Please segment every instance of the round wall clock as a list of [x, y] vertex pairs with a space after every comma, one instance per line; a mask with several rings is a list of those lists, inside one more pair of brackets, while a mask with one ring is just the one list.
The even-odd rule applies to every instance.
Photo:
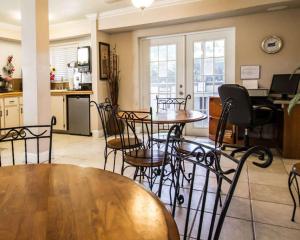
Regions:
[[261, 45], [263, 51], [269, 54], [274, 54], [278, 52], [282, 49], [283, 45], [283, 41], [279, 37], [275, 36], [269, 36], [265, 38], [262, 43], [262, 47]]

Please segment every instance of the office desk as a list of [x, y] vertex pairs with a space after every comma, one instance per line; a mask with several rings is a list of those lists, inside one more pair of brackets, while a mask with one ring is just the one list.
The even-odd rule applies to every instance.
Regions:
[[300, 159], [300, 102], [296, 105], [290, 115], [289, 115], [287, 110], [288, 110], [289, 101], [287, 100], [275, 100], [274, 99], [273, 104], [277, 105], [281, 105], [282, 108], [284, 113], [283, 120], [283, 137], [282, 156], [285, 158]]
[[[274, 139], [266, 139], [262, 140], [257, 138], [250, 138], [251, 145], [263, 145], [278, 148], [284, 158], [300, 159], [300, 101], [293, 110], [293, 111], [289, 116], [287, 112], [289, 101], [287, 100], [274, 100], [272, 101], [261, 95], [257, 96], [252, 91], [251, 97], [254, 102], [263, 104], [266, 102], [273, 104], [278, 107], [277, 117], [277, 120], [273, 127], [277, 130], [278, 136]], [[214, 140], [214, 139], [218, 118], [215, 119], [216, 111], [217, 113], [221, 112], [221, 102], [219, 97], [210, 97], [209, 130], [209, 135], [210, 139]], [[239, 143], [238, 136], [238, 128], [228, 124], [227, 134], [224, 142], [229, 143]]]

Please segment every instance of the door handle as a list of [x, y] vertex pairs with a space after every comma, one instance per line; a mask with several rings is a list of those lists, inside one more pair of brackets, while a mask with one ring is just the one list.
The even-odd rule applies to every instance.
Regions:
[[179, 94], [180, 95], [182, 96], [183, 95], [183, 91], [180, 91]]
[[6, 110], [6, 116], [8, 116], [8, 110]]

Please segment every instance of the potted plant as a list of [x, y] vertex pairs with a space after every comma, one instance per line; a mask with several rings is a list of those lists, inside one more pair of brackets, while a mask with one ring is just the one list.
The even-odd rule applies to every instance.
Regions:
[[[300, 93], [298, 93], [298, 95], [297, 93], [291, 101], [290, 101], [288, 109], [288, 114], [290, 114], [291, 113], [293, 109], [296, 105], [300, 99]], [[292, 74], [290, 78], [291, 79], [295, 73], [296, 74], [299, 70], [300, 72], [300, 65], [299, 67], [295, 69], [295, 70]]]

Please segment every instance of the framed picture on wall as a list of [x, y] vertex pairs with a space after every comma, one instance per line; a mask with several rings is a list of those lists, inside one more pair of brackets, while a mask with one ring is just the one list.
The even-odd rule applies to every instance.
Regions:
[[99, 43], [99, 58], [100, 76], [100, 80], [107, 80], [109, 75], [110, 67], [110, 45], [106, 43], [100, 42]]

